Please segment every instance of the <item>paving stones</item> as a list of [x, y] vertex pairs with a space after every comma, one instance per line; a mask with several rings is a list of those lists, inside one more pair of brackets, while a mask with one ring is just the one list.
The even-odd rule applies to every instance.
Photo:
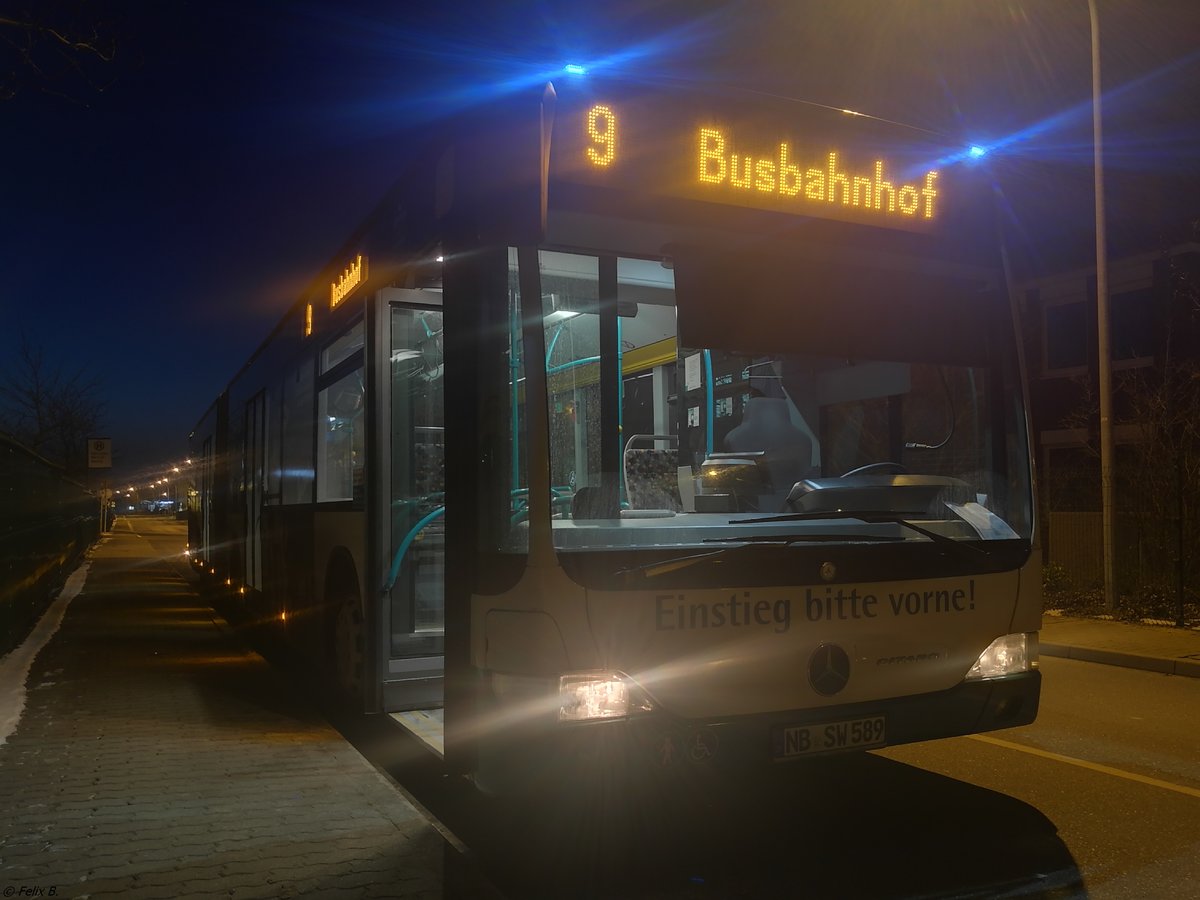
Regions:
[[[0, 891], [55, 887], [57, 897], [173, 898], [190, 896], [257, 897], [444, 897], [444, 855], [454, 853], [431, 823], [198, 598], [181, 576], [183, 562], [157, 552], [129, 518], [93, 554], [86, 585], [69, 607], [59, 631], [31, 665], [25, 712], [0, 754]], [[156, 523], [159, 538], [175, 523]]]

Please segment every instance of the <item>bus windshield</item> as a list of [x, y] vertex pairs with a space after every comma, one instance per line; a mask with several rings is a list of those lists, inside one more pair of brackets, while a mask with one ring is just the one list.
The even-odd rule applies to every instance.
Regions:
[[[715, 542], [823, 542], [1031, 540], [1032, 517], [1023, 402], [1011, 331], [948, 343], [944, 356], [928, 335], [935, 325], [917, 321], [881, 336], [857, 340], [876, 323], [859, 315], [824, 315], [820, 340], [780, 339], [793, 323], [769, 317], [750, 328], [733, 320], [754, 314], [754, 298], [728, 298], [729, 345], [720, 345], [721, 328], [707, 330], [707, 347], [688, 347], [679, 333], [680, 308], [706, 301], [676, 292], [677, 268], [655, 260], [617, 259], [615, 346], [605, 347], [600, 336], [601, 257], [552, 251], [539, 252], [548, 411], [554, 545], [561, 551], [711, 546]], [[513, 457], [512, 526], [503, 550], [522, 551], [529, 540], [522, 524], [524, 473], [528, 455], [518, 436]], [[513, 340], [515, 424], [523, 419], [521, 342]], [[604, 472], [601, 447], [614, 423], [619, 436], [618, 472]], [[604, 353], [616, 354], [620, 388], [605, 391], [600, 372]], [[511, 259], [510, 302], [515, 324], [519, 293], [515, 251]], [[888, 297], [857, 297], [857, 307], [886, 306]], [[838, 297], [806, 298], [807, 306], [838, 304]], [[616, 399], [617, 416], [602, 414]]]

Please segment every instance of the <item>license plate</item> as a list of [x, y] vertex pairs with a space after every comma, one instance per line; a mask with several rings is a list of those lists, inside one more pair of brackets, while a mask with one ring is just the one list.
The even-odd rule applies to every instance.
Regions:
[[773, 755], [776, 760], [783, 760], [810, 755], [883, 746], [886, 742], [885, 716], [873, 716], [856, 719], [777, 727], [772, 732]]

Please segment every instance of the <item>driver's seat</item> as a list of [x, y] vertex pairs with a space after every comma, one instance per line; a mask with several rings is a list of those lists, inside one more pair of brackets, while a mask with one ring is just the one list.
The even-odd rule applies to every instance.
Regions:
[[788, 401], [780, 398], [751, 397], [746, 401], [742, 422], [727, 434], [724, 442], [727, 450], [734, 452], [764, 451], [763, 459], [775, 491], [788, 491], [799, 480], [808, 474], [811, 468], [812, 442], [808, 434], [791, 421]]

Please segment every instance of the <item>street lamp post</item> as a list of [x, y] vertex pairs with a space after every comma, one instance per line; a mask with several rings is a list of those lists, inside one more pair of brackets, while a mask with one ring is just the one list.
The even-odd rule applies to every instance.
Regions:
[[1096, 299], [1098, 342], [1098, 362], [1102, 506], [1102, 550], [1104, 577], [1104, 600], [1106, 610], [1112, 612], [1116, 607], [1115, 576], [1114, 572], [1113, 443], [1111, 408], [1111, 366], [1110, 333], [1101, 119], [1102, 94], [1099, 43], [1099, 23], [1096, 0], [1087, 0], [1090, 20], [1092, 87], [1096, 269]]

